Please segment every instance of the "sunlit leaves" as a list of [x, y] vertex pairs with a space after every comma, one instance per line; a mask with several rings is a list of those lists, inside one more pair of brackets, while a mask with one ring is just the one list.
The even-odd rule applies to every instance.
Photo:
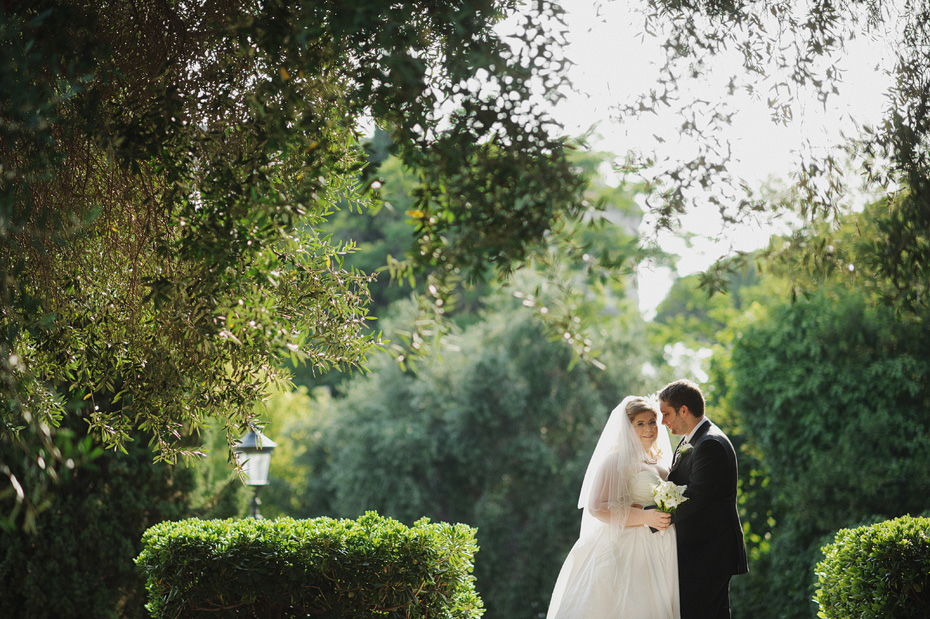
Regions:
[[[681, 133], [695, 146], [695, 152], [677, 160], [651, 161], [645, 175], [654, 180], [655, 197], [649, 204], [656, 214], [658, 227], [674, 228], [680, 215], [708, 202], [716, 206], [724, 222], [740, 221], [763, 212], [778, 213], [782, 205], [761, 199], [732, 174], [731, 152], [724, 136], [737, 113], [736, 96], [743, 92], [768, 103], [774, 123], [796, 121], [801, 93], [811, 93], [824, 106], [837, 93], [844, 76], [837, 64], [850, 40], [867, 37], [883, 41], [893, 61], [883, 68], [894, 80], [883, 117], [856, 119], [858, 134], [848, 135], [849, 141], [821, 154], [801, 148], [794, 165], [801, 217], [815, 230], [821, 222], [851, 209], [849, 178], [864, 177], [872, 189], [896, 197], [888, 204], [908, 213], [904, 219], [893, 210], [872, 212], [895, 251], [883, 251], [880, 245], [865, 259], [903, 292], [888, 299], [902, 308], [926, 307], [928, 298], [920, 283], [925, 280], [928, 258], [921, 235], [910, 228], [907, 221], [926, 222], [928, 177], [928, 76], [930, 35], [927, 3], [853, 3], [839, 6], [831, 2], [798, 3], [777, 0], [758, 3], [653, 0], [645, 8], [645, 30], [661, 39], [667, 58], [657, 85], [622, 109], [623, 114], [637, 115], [671, 109], [679, 112]], [[718, 99], [687, 96], [683, 85], [700, 77], [714, 62], [725, 63], [739, 59]], [[853, 156], [856, 172], [848, 175], [844, 157]], [[900, 201], [894, 194], [903, 191]]]

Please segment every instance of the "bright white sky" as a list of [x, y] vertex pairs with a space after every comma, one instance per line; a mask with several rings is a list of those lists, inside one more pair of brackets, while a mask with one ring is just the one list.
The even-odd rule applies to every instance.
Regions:
[[[632, 148], [647, 151], [661, 147], [681, 151], [689, 147], [676, 140], [678, 121], [674, 116], [642, 118], [635, 125], [620, 126], [613, 108], [618, 102], [631, 99], [637, 93], [645, 92], [656, 78], [661, 57], [659, 42], [641, 34], [641, 17], [630, 9], [629, 1], [563, 0], [568, 11], [570, 44], [566, 54], [575, 64], [570, 76], [578, 92], [572, 95], [554, 111], [570, 135], [580, 135], [597, 123], [595, 148], [622, 155]], [[743, 97], [729, 137], [733, 148], [733, 172], [758, 186], [771, 179], [788, 179], [794, 154], [807, 139], [817, 149], [837, 142], [841, 129], [853, 127], [850, 118], [875, 119], [881, 118], [885, 88], [883, 79], [875, 66], [878, 46], [863, 39], [837, 64], [846, 71], [840, 95], [830, 100], [828, 110], [813, 98], [794, 107], [794, 120], [787, 126], [776, 126], [770, 121], [766, 102]], [[692, 215], [681, 223], [684, 230], [706, 236], [695, 240], [690, 248], [679, 235], [667, 235], [659, 239], [663, 248], [681, 255], [677, 274], [684, 275], [702, 270], [733, 249], [754, 249], [764, 244], [772, 230], [761, 226], [725, 230], [723, 236], [713, 209]], [[672, 280], [670, 271], [647, 266], [640, 273], [640, 306], [647, 318], [665, 295]], [[729, 71], [725, 70], [704, 77], [702, 83], [694, 86], [704, 97], [713, 96], [712, 84], [729, 76]], [[670, 138], [661, 146], [652, 135], [658, 133]], [[651, 229], [647, 220], [643, 227]]]

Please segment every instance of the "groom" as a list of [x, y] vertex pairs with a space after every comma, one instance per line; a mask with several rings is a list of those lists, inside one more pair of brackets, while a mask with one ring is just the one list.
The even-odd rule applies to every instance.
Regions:
[[677, 532], [681, 619], [721, 619], [730, 617], [729, 598], [729, 582], [732, 575], [742, 574], [748, 571], [746, 551], [737, 508], [737, 462], [735, 450], [726, 435], [704, 415], [704, 397], [699, 387], [689, 380], [678, 380], [666, 386], [658, 395], [664, 424], [676, 435], [684, 436], [675, 452], [672, 466], [668, 479], [678, 485], [688, 485], [684, 495], [689, 499], [679, 506], [673, 518]]

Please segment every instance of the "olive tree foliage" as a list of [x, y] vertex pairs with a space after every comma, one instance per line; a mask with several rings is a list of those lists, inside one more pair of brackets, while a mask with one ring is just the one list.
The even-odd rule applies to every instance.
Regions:
[[[639, 187], [612, 183], [601, 174], [603, 165], [613, 159], [613, 154], [572, 148], [567, 159], [585, 181], [584, 199], [599, 211], [568, 223], [548, 236], [548, 249], [534, 253], [520, 272], [499, 280], [449, 282], [451, 295], [442, 294], [436, 303], [435, 279], [412, 273], [392, 281], [382, 277], [370, 284], [371, 301], [369, 309], [378, 320], [375, 325], [391, 343], [390, 351], [404, 366], [410, 348], [402, 345], [415, 337], [411, 324], [425, 324], [435, 333], [480, 321], [496, 291], [503, 288], [522, 299], [523, 305], [536, 316], [548, 338], [564, 341], [580, 358], [599, 366], [597, 319], [604, 299], [624, 300], [636, 264], [645, 257], [662, 260], [661, 251], [642, 242], [636, 233], [643, 214], [636, 200]], [[356, 251], [345, 256], [344, 265], [366, 272], [386, 272], [410, 242], [406, 214], [415, 210], [417, 188], [415, 175], [398, 157], [386, 155], [389, 148], [384, 131], [376, 131], [374, 138], [365, 145], [371, 164], [362, 171], [365, 176], [378, 179], [381, 202], [361, 217], [345, 210], [335, 214], [325, 225], [335, 239], [357, 242]], [[351, 373], [334, 371], [322, 376], [300, 367], [294, 369], [293, 382], [310, 387], [326, 384], [338, 390]], [[416, 294], [431, 307], [415, 321], [388, 320], [399, 302]], [[425, 319], [431, 315], [442, 319], [438, 324]], [[431, 344], [425, 350], [441, 348]]]
[[[851, 208], [849, 178], [863, 180], [871, 190], [889, 196], [885, 206], [873, 214], [879, 234], [871, 238], [870, 246], [852, 267], [886, 282], [884, 300], [907, 311], [930, 304], [928, 277], [930, 265], [930, 160], [928, 156], [930, 87], [930, 4], [922, 0], [850, 2], [771, 0], [748, 3], [725, 0], [650, 0], [644, 7], [644, 30], [661, 39], [667, 57], [661, 77], [652, 89], [621, 108], [621, 115], [633, 115], [675, 108], [681, 115], [680, 134], [696, 145], [694, 156], [684, 162], [645, 160], [655, 193], [650, 205], [658, 216], [659, 226], [674, 227], [677, 217], [697, 204], [709, 202], [717, 207], [725, 223], [792, 210], [804, 225], [830, 224]], [[824, 104], [837, 93], [844, 76], [836, 62], [852, 39], [874, 37], [887, 45], [891, 59], [886, 70], [892, 79], [882, 117], [857, 119], [861, 131], [825, 154], [799, 153], [795, 175], [797, 197], [784, 201], [757, 193], [729, 170], [732, 152], [722, 136], [739, 111], [730, 96], [739, 91], [767, 101], [775, 124], [792, 121], [800, 93], [812, 93]], [[725, 57], [740, 61], [718, 100], [711, 92], [699, 98], [682, 96], [681, 85], [699, 77]], [[818, 242], [794, 243], [790, 256], [800, 272], [808, 262], [829, 262], [835, 243], [827, 237]], [[702, 284], [710, 290], [726, 289], [726, 272], [739, 268], [755, 257], [737, 251], [724, 263], [706, 273]], [[848, 161], [855, 167], [846, 176]]]
[[[439, 317], [444, 296], [455, 279], [506, 275], [527, 262], [594, 206], [582, 200], [583, 182], [566, 160], [565, 145], [539, 104], [559, 85], [559, 6], [544, 1], [525, 8], [511, 41], [501, 40], [492, 26], [518, 6], [510, 0], [312, 2], [215, 0], [203, 3], [63, 0], [6, 2], [0, 21], [0, 376], [3, 388], [0, 438], [28, 467], [2, 462], [4, 514], [33, 516], [43, 503], [44, 487], [88, 456], [93, 447], [55, 429], [66, 414], [83, 417], [96, 443], [119, 449], [140, 431], [151, 433], [160, 458], [171, 461], [183, 452], [183, 435], [209, 418], [222, 419], [231, 440], [246, 427], [267, 383], [280, 381], [283, 360], [303, 362], [318, 370], [357, 366], [381, 343], [367, 323], [368, 275], [341, 266], [353, 243], [337, 243], [319, 230], [338, 203], [364, 210], [378, 185], [360, 185], [359, 122], [370, 118], [391, 133], [397, 154], [417, 178], [410, 253], [390, 265], [395, 274], [423, 271], [430, 280], [428, 308]], [[33, 480], [15, 476], [12, 468], [38, 472]]]

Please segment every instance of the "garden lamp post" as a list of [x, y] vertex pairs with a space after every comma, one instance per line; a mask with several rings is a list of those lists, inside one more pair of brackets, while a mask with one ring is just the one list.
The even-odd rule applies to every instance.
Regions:
[[254, 488], [254, 494], [250, 506], [250, 517], [257, 519], [263, 518], [259, 512], [260, 501], [258, 495], [261, 486], [267, 485], [271, 455], [277, 444], [261, 433], [257, 426], [251, 425], [249, 430], [236, 445], [235, 450], [236, 459], [241, 466], [245, 475], [245, 483]]

